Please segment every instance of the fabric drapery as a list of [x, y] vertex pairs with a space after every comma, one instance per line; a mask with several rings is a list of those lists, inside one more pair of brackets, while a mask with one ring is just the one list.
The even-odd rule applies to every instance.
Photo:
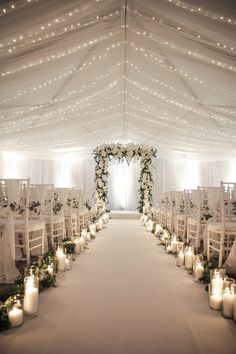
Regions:
[[109, 202], [109, 206], [110, 210], [121, 210], [132, 211], [137, 210], [139, 198], [139, 194], [138, 192], [139, 188], [139, 184], [138, 180], [140, 175], [140, 163], [137, 161], [131, 161], [129, 165], [124, 161], [119, 163], [114, 161], [109, 167], [109, 175], [108, 186], [109, 190], [108, 194]]

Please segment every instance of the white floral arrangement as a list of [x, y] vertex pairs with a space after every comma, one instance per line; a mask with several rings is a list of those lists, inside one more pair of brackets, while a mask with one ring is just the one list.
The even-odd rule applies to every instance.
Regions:
[[156, 157], [157, 151], [155, 148], [139, 145], [133, 143], [125, 145], [117, 144], [101, 145], [95, 149], [93, 153], [96, 164], [95, 169], [96, 206], [104, 211], [107, 210], [108, 198], [108, 166], [111, 160], [115, 159], [121, 162], [122, 161], [126, 160], [128, 164], [134, 159], [140, 160], [141, 167], [141, 171], [139, 180], [140, 186], [139, 192], [140, 196], [139, 203], [139, 211], [143, 213], [143, 208], [149, 208], [152, 206], [153, 188], [152, 165], [152, 158]]

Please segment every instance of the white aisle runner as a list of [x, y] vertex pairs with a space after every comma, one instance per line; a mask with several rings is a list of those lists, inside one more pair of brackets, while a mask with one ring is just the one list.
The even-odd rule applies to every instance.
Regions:
[[111, 220], [106, 229], [99, 233], [95, 241], [91, 242], [89, 251], [79, 257], [74, 264], [73, 270], [59, 277], [60, 285], [58, 289], [50, 289], [40, 294], [40, 303], [39, 316], [35, 319], [27, 320], [23, 326], [17, 329], [8, 331], [0, 335], [0, 352], [6, 354], [116, 354], [194, 354], [232, 354], [236, 352], [236, 326], [232, 321], [223, 319], [218, 312], [213, 311], [208, 308], [207, 294], [203, 285], [194, 283], [191, 277], [182, 269], [176, 268], [174, 257], [166, 255], [162, 247], [157, 245], [156, 239], [142, 228], [137, 220]]

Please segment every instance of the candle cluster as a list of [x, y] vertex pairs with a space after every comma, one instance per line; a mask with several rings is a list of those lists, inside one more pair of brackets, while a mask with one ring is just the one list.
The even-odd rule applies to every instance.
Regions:
[[[175, 255], [177, 262], [177, 266], [185, 269], [193, 276], [193, 280], [197, 282], [205, 280], [204, 278], [205, 272], [205, 267], [210, 269], [204, 260], [202, 254], [194, 254], [194, 249], [191, 244], [187, 244], [178, 239], [178, 236], [174, 233], [171, 235], [168, 230], [162, 228], [160, 224], [155, 223], [150, 215], [147, 212], [141, 215], [140, 221], [141, 225], [146, 227], [148, 231], [153, 233], [160, 240], [158, 244], [165, 246], [166, 253], [169, 254]], [[223, 317], [234, 320], [236, 323], [236, 285], [235, 280], [226, 276], [224, 269], [211, 269], [210, 271], [209, 298], [209, 305], [211, 309], [221, 311]]]
[[[0, 330], [9, 328], [9, 326], [13, 327], [17, 327], [23, 324], [24, 321], [24, 317], [36, 317], [38, 310], [38, 302], [39, 290], [54, 285], [56, 279], [55, 272], [64, 272], [72, 269], [73, 256], [82, 253], [86, 248], [87, 243], [91, 241], [95, 236], [97, 231], [102, 230], [109, 221], [109, 213], [103, 212], [96, 221], [96, 217], [93, 223], [89, 224], [88, 227], [81, 230], [80, 234], [75, 234], [73, 239], [64, 239], [62, 245], [58, 245], [54, 256], [47, 254], [38, 257], [38, 261], [33, 264], [36, 264], [25, 268], [25, 273], [23, 278], [22, 276], [22, 294], [17, 294], [16, 298], [11, 295], [1, 306], [3, 312], [0, 312]], [[41, 284], [45, 281], [45, 284]], [[21, 301], [22, 299], [23, 307]]]
[[236, 287], [235, 280], [227, 277], [223, 269], [218, 270], [214, 269], [211, 273], [211, 278], [209, 288], [209, 305], [211, 309], [216, 310], [222, 311], [222, 315], [227, 318], [236, 320]]

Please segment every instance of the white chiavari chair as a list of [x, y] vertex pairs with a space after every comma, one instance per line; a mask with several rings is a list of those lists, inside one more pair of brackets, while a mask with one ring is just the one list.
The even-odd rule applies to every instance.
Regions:
[[225, 182], [221, 182], [220, 189], [220, 205], [219, 222], [208, 222], [207, 229], [207, 256], [209, 261], [214, 256], [218, 257], [218, 266], [222, 267], [223, 262], [227, 257], [232, 247], [234, 241], [236, 237], [236, 183]]

